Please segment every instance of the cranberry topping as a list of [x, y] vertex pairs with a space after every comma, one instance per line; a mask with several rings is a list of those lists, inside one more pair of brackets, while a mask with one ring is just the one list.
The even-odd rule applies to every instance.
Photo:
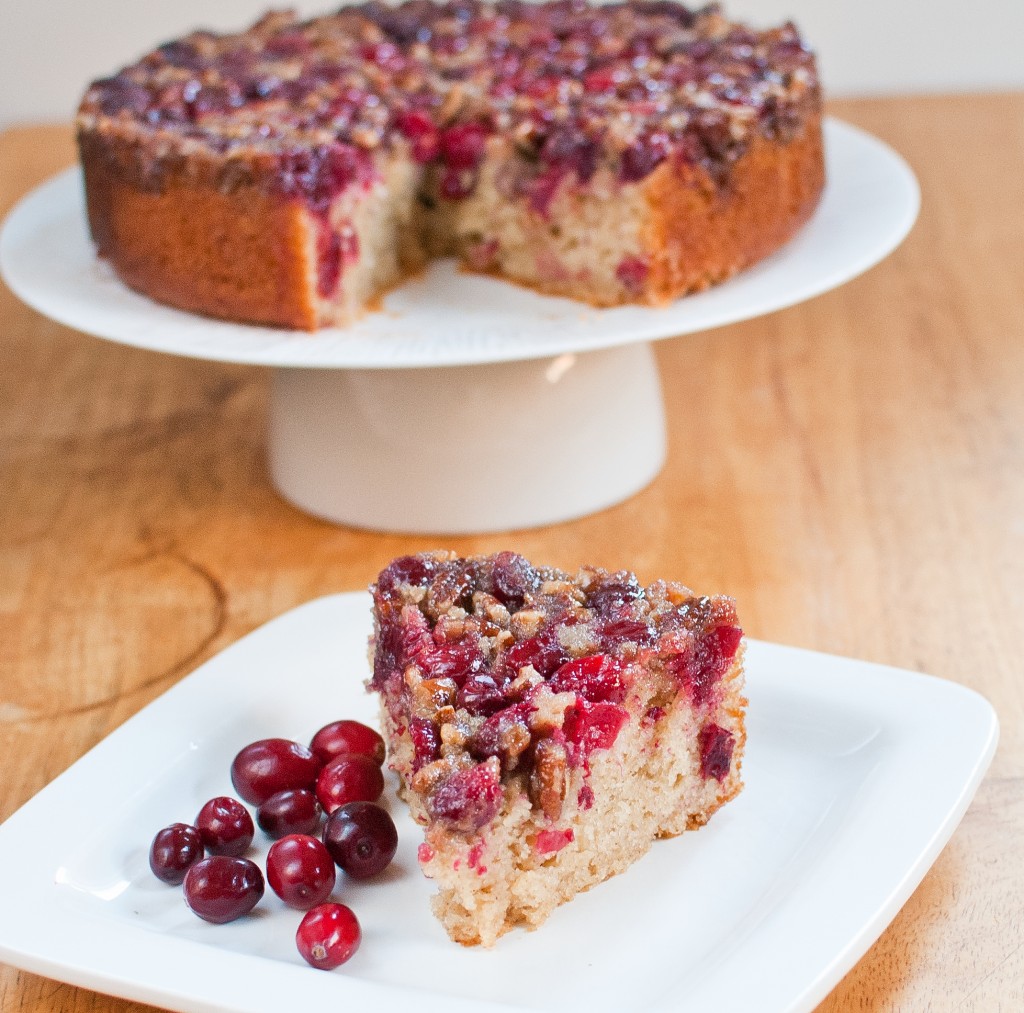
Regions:
[[702, 706], [710, 700], [714, 689], [731, 665], [743, 633], [738, 627], [726, 626], [713, 629], [703, 636], [694, 639], [689, 650], [673, 659], [668, 665], [687, 689], [695, 706]]
[[626, 688], [623, 681], [621, 665], [607, 655], [599, 654], [572, 660], [561, 666], [551, 678], [549, 685], [556, 692], [575, 692], [579, 697], [592, 703], [601, 702], [622, 703], [626, 694]]
[[598, 164], [599, 148], [597, 143], [581, 133], [577, 126], [570, 126], [557, 129], [549, 134], [540, 152], [542, 162], [568, 172], [574, 172], [581, 183], [587, 183], [593, 176]]
[[593, 581], [588, 587], [586, 593], [586, 604], [603, 616], [615, 613], [627, 606], [643, 598], [643, 591], [634, 574], [617, 573], [609, 575], [605, 579]]
[[427, 719], [413, 717], [409, 723], [409, 732], [414, 748], [414, 759], [413, 770], [418, 770], [426, 764], [439, 758], [441, 745], [439, 732], [434, 723]]
[[355, 182], [367, 177], [366, 156], [349, 145], [334, 143], [307, 148], [296, 147], [283, 150], [278, 158], [277, 188], [284, 196], [300, 198], [307, 202], [314, 212], [324, 214], [335, 197]]
[[480, 673], [469, 678], [457, 691], [457, 704], [475, 715], [487, 715], [495, 712], [505, 704], [504, 684], [496, 680], [494, 675], [487, 673]]
[[442, 160], [451, 170], [475, 170], [483, 159], [487, 135], [485, 127], [481, 123], [468, 122], [450, 126], [439, 133], [439, 147]]
[[471, 832], [480, 829], [496, 816], [501, 807], [503, 796], [497, 761], [491, 760], [467, 769], [457, 771], [444, 781], [429, 798], [428, 805], [431, 815], [436, 819], [443, 820], [457, 830]]
[[[644, 179], [668, 157], [706, 166], [714, 179], [724, 181], [736, 156], [757, 133], [786, 139], [821, 105], [814, 59], [791, 24], [759, 32], [725, 22], [714, 4], [694, 11], [680, 4], [633, 1], [603, 5], [553, 0], [533, 4], [408, 1], [394, 6], [371, 0], [305, 23], [280, 11], [247, 32], [231, 35], [199, 33], [165, 45], [115, 76], [93, 84], [82, 105], [84, 116], [106, 115], [120, 125], [160, 125], [160, 148], [177, 158], [176, 143], [205, 144], [211, 152], [255, 151], [261, 160], [260, 181], [286, 196], [304, 201], [319, 215], [348, 185], [368, 179], [374, 152], [389, 150], [396, 133], [406, 137], [417, 162], [441, 162], [438, 184], [443, 195], [455, 201], [472, 192], [490, 132], [515, 140], [528, 181], [521, 191], [542, 216], [563, 178], [586, 186], [602, 163], [627, 183]], [[229, 186], [237, 161], [224, 158], [224, 182]], [[322, 289], [331, 292], [329, 270]]]
[[554, 629], [549, 629], [543, 633], [513, 645], [505, 654], [502, 660], [505, 669], [512, 675], [518, 674], [523, 667], [530, 665], [543, 677], [548, 678], [568, 659], [565, 650], [559, 642]]
[[607, 749], [613, 745], [619, 733], [628, 720], [628, 712], [622, 707], [612, 703], [590, 703], [584, 700], [580, 700], [566, 711], [564, 727], [564, 731], [567, 741], [575, 747], [578, 760], [585, 761], [593, 751]]
[[[741, 636], [729, 598], [696, 596], [680, 585], [660, 582], [644, 591], [632, 574], [587, 570], [576, 580], [556, 570], [535, 568], [515, 552], [462, 560], [442, 553], [401, 561], [384, 573], [375, 590], [377, 603], [376, 673], [390, 718], [400, 735], [408, 732], [413, 748], [395, 759], [397, 769], [426, 801], [427, 814], [466, 834], [486, 824], [501, 809], [503, 776], [516, 774], [532, 805], [552, 827], [560, 821], [573, 767], [588, 769], [593, 752], [612, 748], [630, 717], [625, 702], [634, 683], [655, 699], [637, 718], [641, 728], [649, 732], [679, 692], [706, 704], [738, 648]], [[593, 806], [593, 793], [585, 786], [576, 788], [575, 804], [582, 810]]]
[[610, 651], [626, 643], [641, 645], [648, 645], [654, 639], [654, 632], [650, 624], [643, 620], [626, 617], [619, 618], [609, 618], [597, 623], [603, 650]]
[[437, 128], [430, 116], [420, 110], [405, 110], [396, 116], [396, 125], [401, 132], [410, 142], [412, 155], [417, 162], [426, 163], [435, 159], [440, 151], [440, 142]]
[[522, 556], [516, 553], [505, 551], [494, 555], [491, 570], [491, 581], [494, 595], [510, 610], [518, 610], [523, 606], [526, 595], [536, 590], [539, 585], [539, 578], [533, 566]]
[[502, 709], [487, 719], [475, 733], [469, 744], [469, 750], [476, 759], [484, 760], [492, 756], [497, 757], [505, 770], [513, 768], [520, 757], [530, 745], [532, 738], [528, 723], [528, 715], [533, 709], [529, 703], [525, 702]]
[[734, 736], [728, 731], [713, 723], [709, 723], [701, 728], [698, 739], [700, 754], [700, 762], [701, 776], [722, 782], [729, 773], [734, 745]]

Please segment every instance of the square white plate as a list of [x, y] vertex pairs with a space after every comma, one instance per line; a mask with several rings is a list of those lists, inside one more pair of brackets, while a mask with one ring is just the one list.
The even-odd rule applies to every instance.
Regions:
[[811, 1010], [869, 947], [914, 889], [956, 827], [992, 758], [999, 732], [995, 714], [984, 698], [959, 685], [914, 673], [753, 641], [748, 648], [749, 742], [744, 768], [747, 789], [700, 831], [659, 843], [632, 869], [559, 908], [539, 932], [510, 932], [491, 952], [452, 944], [429, 912], [430, 885], [419, 873], [414, 856], [421, 834], [387, 788], [400, 833], [400, 851], [382, 883], [340, 884], [335, 895], [356, 909], [365, 933], [361, 949], [346, 966], [329, 974], [305, 967], [293, 944], [298, 916], [269, 892], [254, 914], [224, 927], [201, 922], [186, 909], [178, 889], [159, 884], [147, 870], [148, 846], [156, 829], [176, 820], [190, 821], [206, 798], [232, 791], [227, 771], [235, 751], [253, 739], [276, 734], [306, 740], [323, 724], [340, 716], [374, 720], [376, 701], [363, 691], [370, 603], [364, 593], [324, 597], [289, 612], [225, 650], [122, 726], [0, 826], [0, 960], [82, 986], [180, 1010], [415, 1009], [420, 1013], [498, 1010]]

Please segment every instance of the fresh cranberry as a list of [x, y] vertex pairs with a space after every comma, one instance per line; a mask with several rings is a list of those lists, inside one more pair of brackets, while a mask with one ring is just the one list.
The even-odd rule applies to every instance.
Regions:
[[499, 811], [504, 797], [498, 771], [498, 766], [493, 760], [454, 773], [438, 787], [428, 801], [428, 806], [433, 817], [451, 824], [454, 829], [469, 832], [479, 829], [491, 820]]
[[386, 810], [371, 802], [351, 802], [336, 809], [328, 819], [323, 832], [324, 844], [336, 864], [351, 877], [358, 879], [368, 878], [381, 872], [392, 860], [397, 849], [398, 837], [394, 823]]
[[355, 754], [339, 756], [323, 768], [317, 781], [316, 792], [318, 800], [325, 811], [330, 814], [342, 805], [354, 801], [376, 801], [383, 793], [384, 781], [381, 769], [375, 762], [366, 756]]
[[251, 911], [263, 896], [265, 888], [263, 876], [258, 866], [248, 859], [226, 856], [211, 856], [201, 860], [190, 867], [184, 879], [184, 897], [190, 909], [197, 915], [207, 921], [220, 924], [232, 921]]
[[195, 820], [195, 825], [199, 832], [204, 846], [212, 855], [240, 856], [251, 846], [255, 831], [252, 819], [246, 808], [237, 800], [228, 796], [220, 796], [209, 800], [201, 809]]
[[439, 731], [433, 722], [428, 719], [415, 717], [409, 721], [409, 733], [413, 743], [414, 751], [413, 770], [418, 770], [423, 766], [439, 758], [441, 744]]
[[558, 669], [549, 682], [551, 689], [556, 692], [574, 692], [580, 697], [591, 702], [609, 701], [620, 704], [627, 694], [620, 663], [603, 653], [569, 661]]
[[358, 754], [367, 756], [379, 765], [383, 764], [385, 757], [385, 744], [383, 738], [373, 729], [357, 721], [351, 720], [339, 720], [326, 725], [316, 733], [310, 743], [310, 749], [322, 764], [326, 764], [339, 755]]
[[183, 881], [189, 867], [204, 856], [204, 848], [201, 836], [196, 827], [181, 823], [175, 823], [159, 831], [152, 842], [149, 858], [150, 867], [155, 876], [167, 884], [178, 885]]
[[333, 890], [336, 878], [335, 865], [324, 844], [315, 837], [299, 834], [291, 834], [272, 844], [267, 856], [267, 878], [272, 889], [289, 906], [302, 910], [306, 910], [324, 902]]
[[290, 789], [313, 789], [322, 764], [311, 751], [299, 743], [281, 738], [271, 738], [257, 741], [243, 748], [236, 756], [231, 767], [231, 779], [236, 791], [247, 802], [259, 806], [273, 794]]
[[320, 905], [307, 912], [300, 923], [296, 935], [296, 942], [299, 952], [307, 962], [318, 969], [329, 970], [336, 968], [351, 958], [358, 948], [361, 940], [360, 926], [353, 912], [345, 905], [331, 903]]
[[313, 834], [319, 827], [321, 812], [314, 793], [307, 789], [290, 789], [273, 795], [257, 809], [257, 824], [270, 836], [276, 839], [291, 834]]
[[594, 750], [611, 748], [622, 728], [628, 722], [628, 713], [624, 708], [612, 703], [589, 703], [584, 700], [580, 700], [567, 710], [563, 727], [567, 740], [576, 747], [577, 757], [585, 760]]
[[482, 162], [487, 136], [486, 130], [480, 123], [468, 122], [449, 126], [440, 132], [439, 141], [441, 157], [447, 166], [455, 170], [473, 170]]
[[713, 778], [721, 783], [729, 773], [734, 745], [734, 737], [730, 732], [713, 723], [709, 723], [701, 728], [698, 738], [698, 744], [700, 752], [700, 762], [701, 776], [707, 779]]

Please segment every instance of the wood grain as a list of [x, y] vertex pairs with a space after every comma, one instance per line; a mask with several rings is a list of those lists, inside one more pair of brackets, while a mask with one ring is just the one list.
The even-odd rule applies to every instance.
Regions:
[[[634, 500], [581, 521], [532, 532], [446, 540], [459, 552], [513, 547], [536, 559], [569, 567], [585, 560], [734, 593], [750, 635], [931, 672], [984, 692], [1001, 714], [1002, 740], [993, 767], [957, 833], [895, 921], [823, 1004], [821, 1010], [1014, 1010], [1024, 1008], [1024, 688], [1018, 647], [1024, 640], [1024, 148], [1024, 94], [845, 102], [832, 110], [883, 137], [906, 156], [922, 181], [924, 211], [911, 237], [886, 263], [831, 294], [769, 318], [659, 345], [670, 424], [670, 458], [662, 475]], [[339, 529], [301, 514], [278, 499], [267, 482], [262, 450], [267, 377], [260, 369], [188, 361], [107, 344], [44, 320], [0, 287], [0, 746], [0, 819], [4, 818], [101, 738], [203, 660], [271, 617], [318, 594], [363, 587], [396, 554], [434, 546], [435, 540]], [[38, 127], [0, 134], [0, 214], [36, 183], [74, 160], [68, 129]], [[139, 1011], [143, 1007], [0, 967], [0, 1007], [5, 1011]]]

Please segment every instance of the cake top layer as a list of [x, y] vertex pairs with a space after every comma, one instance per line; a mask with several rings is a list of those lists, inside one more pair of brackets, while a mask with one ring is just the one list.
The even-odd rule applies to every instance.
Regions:
[[[399, 558], [382, 572], [373, 588], [376, 638], [372, 686], [381, 692], [395, 724], [407, 728], [414, 747], [412, 789], [428, 797], [430, 815], [470, 832], [495, 814], [502, 777], [522, 775], [534, 805], [556, 820], [563, 800], [552, 793], [566, 767], [586, 766], [594, 750], [609, 748], [629, 717], [628, 702], [637, 679], [656, 680], [664, 689], [666, 706], [683, 692], [696, 712], [710, 711], [742, 639], [731, 598], [697, 596], [682, 585], [661, 581], [644, 589], [631, 572], [583, 568], [575, 577], [551, 568], [535, 568], [519, 554], [507, 552], [464, 559], [445, 552]], [[651, 698], [651, 683], [639, 697]]]
[[451, 172], [453, 196], [458, 196], [457, 173], [474, 171], [492, 134], [509, 138], [525, 159], [574, 173], [585, 183], [605, 163], [625, 182], [642, 180], [670, 155], [715, 167], [729, 162], [755, 132], [781, 136], [800, 123], [819, 93], [814, 58], [791, 23], [762, 32], [728, 21], [714, 4], [695, 11], [669, 0], [636, 0], [599, 6], [576, 0], [524, 3], [519, 0], [409, 0], [394, 8], [373, 0], [304, 22], [289, 12], [271, 13], [246, 32], [226, 35], [200, 31], [160, 47], [112, 77], [92, 84], [78, 112], [80, 128], [179, 154], [268, 156], [275, 161], [280, 189], [306, 193], [358, 175], [360, 159], [403, 138], [419, 162], [438, 161]]

